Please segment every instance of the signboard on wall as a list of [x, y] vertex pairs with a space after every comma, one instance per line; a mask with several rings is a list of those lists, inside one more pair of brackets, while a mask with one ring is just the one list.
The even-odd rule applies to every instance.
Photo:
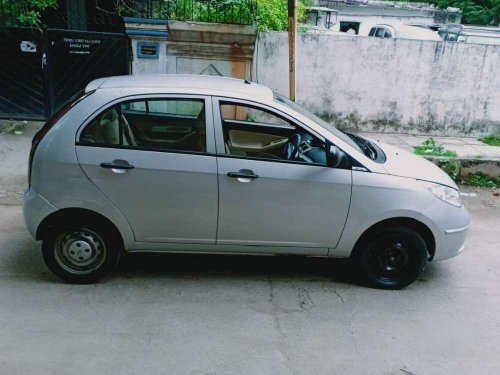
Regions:
[[147, 42], [138, 41], [137, 44], [137, 56], [138, 58], [159, 59], [159, 43]]

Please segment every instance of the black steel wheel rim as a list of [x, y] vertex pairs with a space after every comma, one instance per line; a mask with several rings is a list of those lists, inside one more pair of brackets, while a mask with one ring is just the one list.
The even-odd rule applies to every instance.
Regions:
[[415, 271], [417, 266], [416, 257], [417, 250], [415, 245], [408, 239], [397, 236], [388, 236], [377, 240], [369, 248], [366, 254], [366, 264], [370, 273], [381, 282], [387, 283], [396, 282], [405, 279]]

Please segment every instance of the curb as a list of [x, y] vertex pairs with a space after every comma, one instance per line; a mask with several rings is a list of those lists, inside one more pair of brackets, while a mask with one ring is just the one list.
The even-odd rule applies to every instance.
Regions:
[[500, 158], [478, 158], [456, 157], [449, 157], [427, 156], [419, 155], [432, 162], [449, 174], [454, 174], [458, 177], [464, 177], [479, 172], [484, 174], [492, 178], [500, 178]]

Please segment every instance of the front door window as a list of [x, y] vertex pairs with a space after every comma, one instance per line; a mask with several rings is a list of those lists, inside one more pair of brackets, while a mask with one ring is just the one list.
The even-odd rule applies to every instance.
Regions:
[[277, 114], [262, 108], [238, 103], [222, 102], [220, 108], [224, 138], [225, 153], [229, 155], [254, 158], [301, 162], [326, 165], [325, 143], [323, 141]]

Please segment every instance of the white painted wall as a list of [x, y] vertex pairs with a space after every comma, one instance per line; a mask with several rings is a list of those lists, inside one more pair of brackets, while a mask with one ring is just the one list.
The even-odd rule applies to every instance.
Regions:
[[[133, 36], [130, 36], [132, 49], [133, 53], [132, 68], [132, 74], [163, 74], [167, 73], [167, 65], [166, 42], [166, 38], [156, 38], [152, 37], [144, 38], [137, 38]], [[138, 41], [142, 41], [153, 42], [159, 43], [159, 58], [157, 59], [139, 58], [137, 55], [137, 45]]]
[[[500, 46], [451, 43], [312, 34], [299, 34], [297, 42], [297, 94], [298, 102], [340, 127], [369, 131], [442, 134], [447, 135], [464, 134], [475, 135], [500, 132]], [[266, 85], [283, 94], [288, 95], [288, 49], [286, 33], [273, 32], [259, 35], [255, 52], [253, 80]]]

